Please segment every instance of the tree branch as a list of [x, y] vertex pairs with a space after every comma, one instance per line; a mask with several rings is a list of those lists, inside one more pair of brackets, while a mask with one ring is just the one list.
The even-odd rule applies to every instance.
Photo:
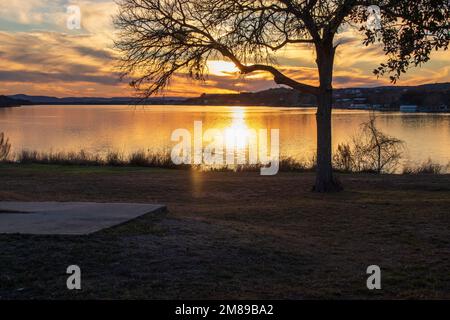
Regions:
[[248, 74], [257, 71], [263, 71], [273, 74], [275, 83], [282, 85], [286, 85], [292, 88], [301, 92], [309, 94], [318, 95], [319, 93], [319, 87], [313, 86], [298, 82], [286, 76], [281, 72], [272, 66], [260, 64], [248, 65], [242, 64], [239, 60], [229, 49], [217, 44], [214, 48], [220, 52], [224, 56], [231, 60], [238, 68], [243, 74]]

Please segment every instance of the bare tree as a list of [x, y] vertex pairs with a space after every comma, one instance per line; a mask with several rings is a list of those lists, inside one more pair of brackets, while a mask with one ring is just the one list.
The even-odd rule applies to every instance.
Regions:
[[362, 124], [362, 131], [360, 136], [354, 138], [354, 151], [355, 167], [360, 171], [374, 171], [380, 174], [381, 172], [391, 173], [396, 170], [399, 163], [402, 157], [402, 152], [404, 148], [404, 142], [401, 140], [390, 136], [377, 129], [375, 117], [373, 117], [367, 122]]
[[[361, 32], [365, 34], [365, 45], [381, 42], [389, 60], [374, 71], [378, 75], [392, 73], [391, 80], [395, 81], [412, 65], [416, 66], [428, 61], [432, 49], [447, 49], [449, 41], [449, 4], [447, 0], [418, 0], [414, 1], [396, 0], [372, 1], [358, 0], [118, 0], [120, 10], [114, 22], [120, 33], [116, 46], [122, 53], [122, 66], [125, 74], [135, 79], [130, 83], [145, 96], [149, 96], [163, 89], [175, 73], [187, 70], [193, 79], [203, 79], [207, 71], [206, 64], [208, 59], [219, 57], [231, 60], [244, 75], [257, 71], [270, 73], [277, 84], [288, 86], [300, 92], [316, 95], [318, 101], [317, 120], [317, 173], [315, 190], [319, 192], [335, 191], [342, 188], [333, 176], [332, 163], [331, 134], [332, 84], [334, 59], [337, 47], [335, 36], [341, 28], [350, 25], [358, 25]], [[290, 44], [309, 44], [315, 49], [319, 78], [319, 87], [302, 83], [282, 73], [273, 61], [273, 52]], [[379, 7], [381, 15], [378, 28], [370, 28], [365, 22], [372, 13], [366, 9], [373, 4]]]
[[375, 172], [379, 174], [384, 173], [392, 173], [398, 168], [399, 163], [402, 158], [405, 147], [405, 143], [401, 140], [383, 133], [376, 125], [376, 118], [372, 115], [369, 121], [361, 124], [361, 132], [357, 135], [353, 137], [351, 144], [345, 143], [339, 145], [333, 157], [334, 166], [338, 169], [347, 172]]

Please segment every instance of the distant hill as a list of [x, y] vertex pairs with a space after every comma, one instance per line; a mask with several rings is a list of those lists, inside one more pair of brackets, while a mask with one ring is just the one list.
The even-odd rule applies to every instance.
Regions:
[[[353, 109], [399, 110], [401, 104], [411, 104], [416, 105], [420, 111], [433, 111], [437, 112], [442, 111], [446, 112], [450, 110], [450, 83], [441, 83], [439, 84], [429, 84], [417, 86], [389, 86], [369, 88], [347, 88], [334, 90], [334, 107], [338, 108]], [[313, 107], [317, 105], [316, 96], [302, 94], [292, 89], [284, 88], [278, 88], [255, 92], [246, 92], [235, 94], [204, 94], [199, 97], [187, 99], [184, 103], [195, 105], [241, 105], [245, 106], [256, 105], [266, 106], [303, 107]]]
[[2, 95], [0, 97], [0, 108], [3, 107], [16, 107], [18, 106], [30, 104], [30, 102], [26, 100], [19, 99], [15, 99]]
[[369, 87], [347, 88], [336, 89], [336, 91], [349, 90], [359, 89], [362, 90], [403, 90], [407, 89], [408, 90], [412, 89], [437, 90], [449, 90], [450, 88], [450, 82], [447, 82], [443, 83], [438, 83], [428, 84], [413, 86], [387, 86]]
[[224, 105], [259, 106], [296, 106], [300, 105], [305, 106], [315, 106], [316, 102], [315, 97], [311, 95], [304, 95], [294, 90], [286, 88], [275, 88], [257, 92], [246, 92], [235, 94], [204, 94], [199, 97], [187, 99], [184, 103], [194, 105]]
[[334, 105], [339, 108], [362, 109], [389, 110], [399, 110], [401, 105], [414, 105], [418, 111], [429, 112], [450, 112], [450, 83], [439, 83], [437, 84], [430, 84], [415, 86], [389, 86], [372, 88], [342, 89], [336, 90], [334, 94]]
[[[211, 105], [245, 106], [258, 105], [262, 106], [307, 107], [313, 107], [317, 105], [315, 96], [302, 94], [292, 89], [286, 88], [275, 88], [257, 92], [245, 92], [233, 94], [204, 94], [195, 98], [165, 97], [154, 97], [143, 101], [137, 98], [123, 97], [106, 98], [98, 97], [74, 97], [60, 98], [48, 96], [32, 96], [21, 94], [8, 96], [4, 98], [25, 102], [14, 104], [55, 105], [133, 105], [140, 104]], [[362, 109], [397, 110], [401, 104], [414, 104], [424, 111], [445, 111], [450, 109], [450, 83], [439, 83], [414, 86], [389, 86], [369, 88], [353, 88], [335, 89], [334, 94], [334, 107], [339, 108]]]
[[157, 97], [148, 99], [143, 102], [141, 98], [119, 97], [108, 98], [98, 97], [72, 97], [60, 98], [48, 96], [33, 96], [21, 94], [13, 95], [7, 97], [14, 99], [20, 99], [29, 101], [33, 104], [54, 105], [123, 105], [146, 104], [166, 104], [174, 102], [178, 102], [186, 98], [166, 97]]

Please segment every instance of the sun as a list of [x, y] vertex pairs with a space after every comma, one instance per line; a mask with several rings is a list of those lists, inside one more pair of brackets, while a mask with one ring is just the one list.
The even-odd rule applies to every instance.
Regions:
[[234, 74], [239, 72], [239, 70], [232, 62], [219, 60], [213, 60], [207, 62], [207, 66], [210, 74], [212, 75], [221, 76], [229, 76], [230, 74]]

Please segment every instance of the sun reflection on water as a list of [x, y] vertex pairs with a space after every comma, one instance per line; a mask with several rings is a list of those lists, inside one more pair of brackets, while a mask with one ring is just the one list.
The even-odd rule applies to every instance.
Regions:
[[247, 148], [248, 144], [249, 135], [249, 131], [251, 128], [247, 125], [246, 120], [246, 113], [244, 108], [238, 107], [240, 108], [233, 108], [231, 112], [232, 118], [231, 125], [225, 128], [224, 127], [226, 141], [229, 143], [233, 142], [237, 150], [243, 151]]

